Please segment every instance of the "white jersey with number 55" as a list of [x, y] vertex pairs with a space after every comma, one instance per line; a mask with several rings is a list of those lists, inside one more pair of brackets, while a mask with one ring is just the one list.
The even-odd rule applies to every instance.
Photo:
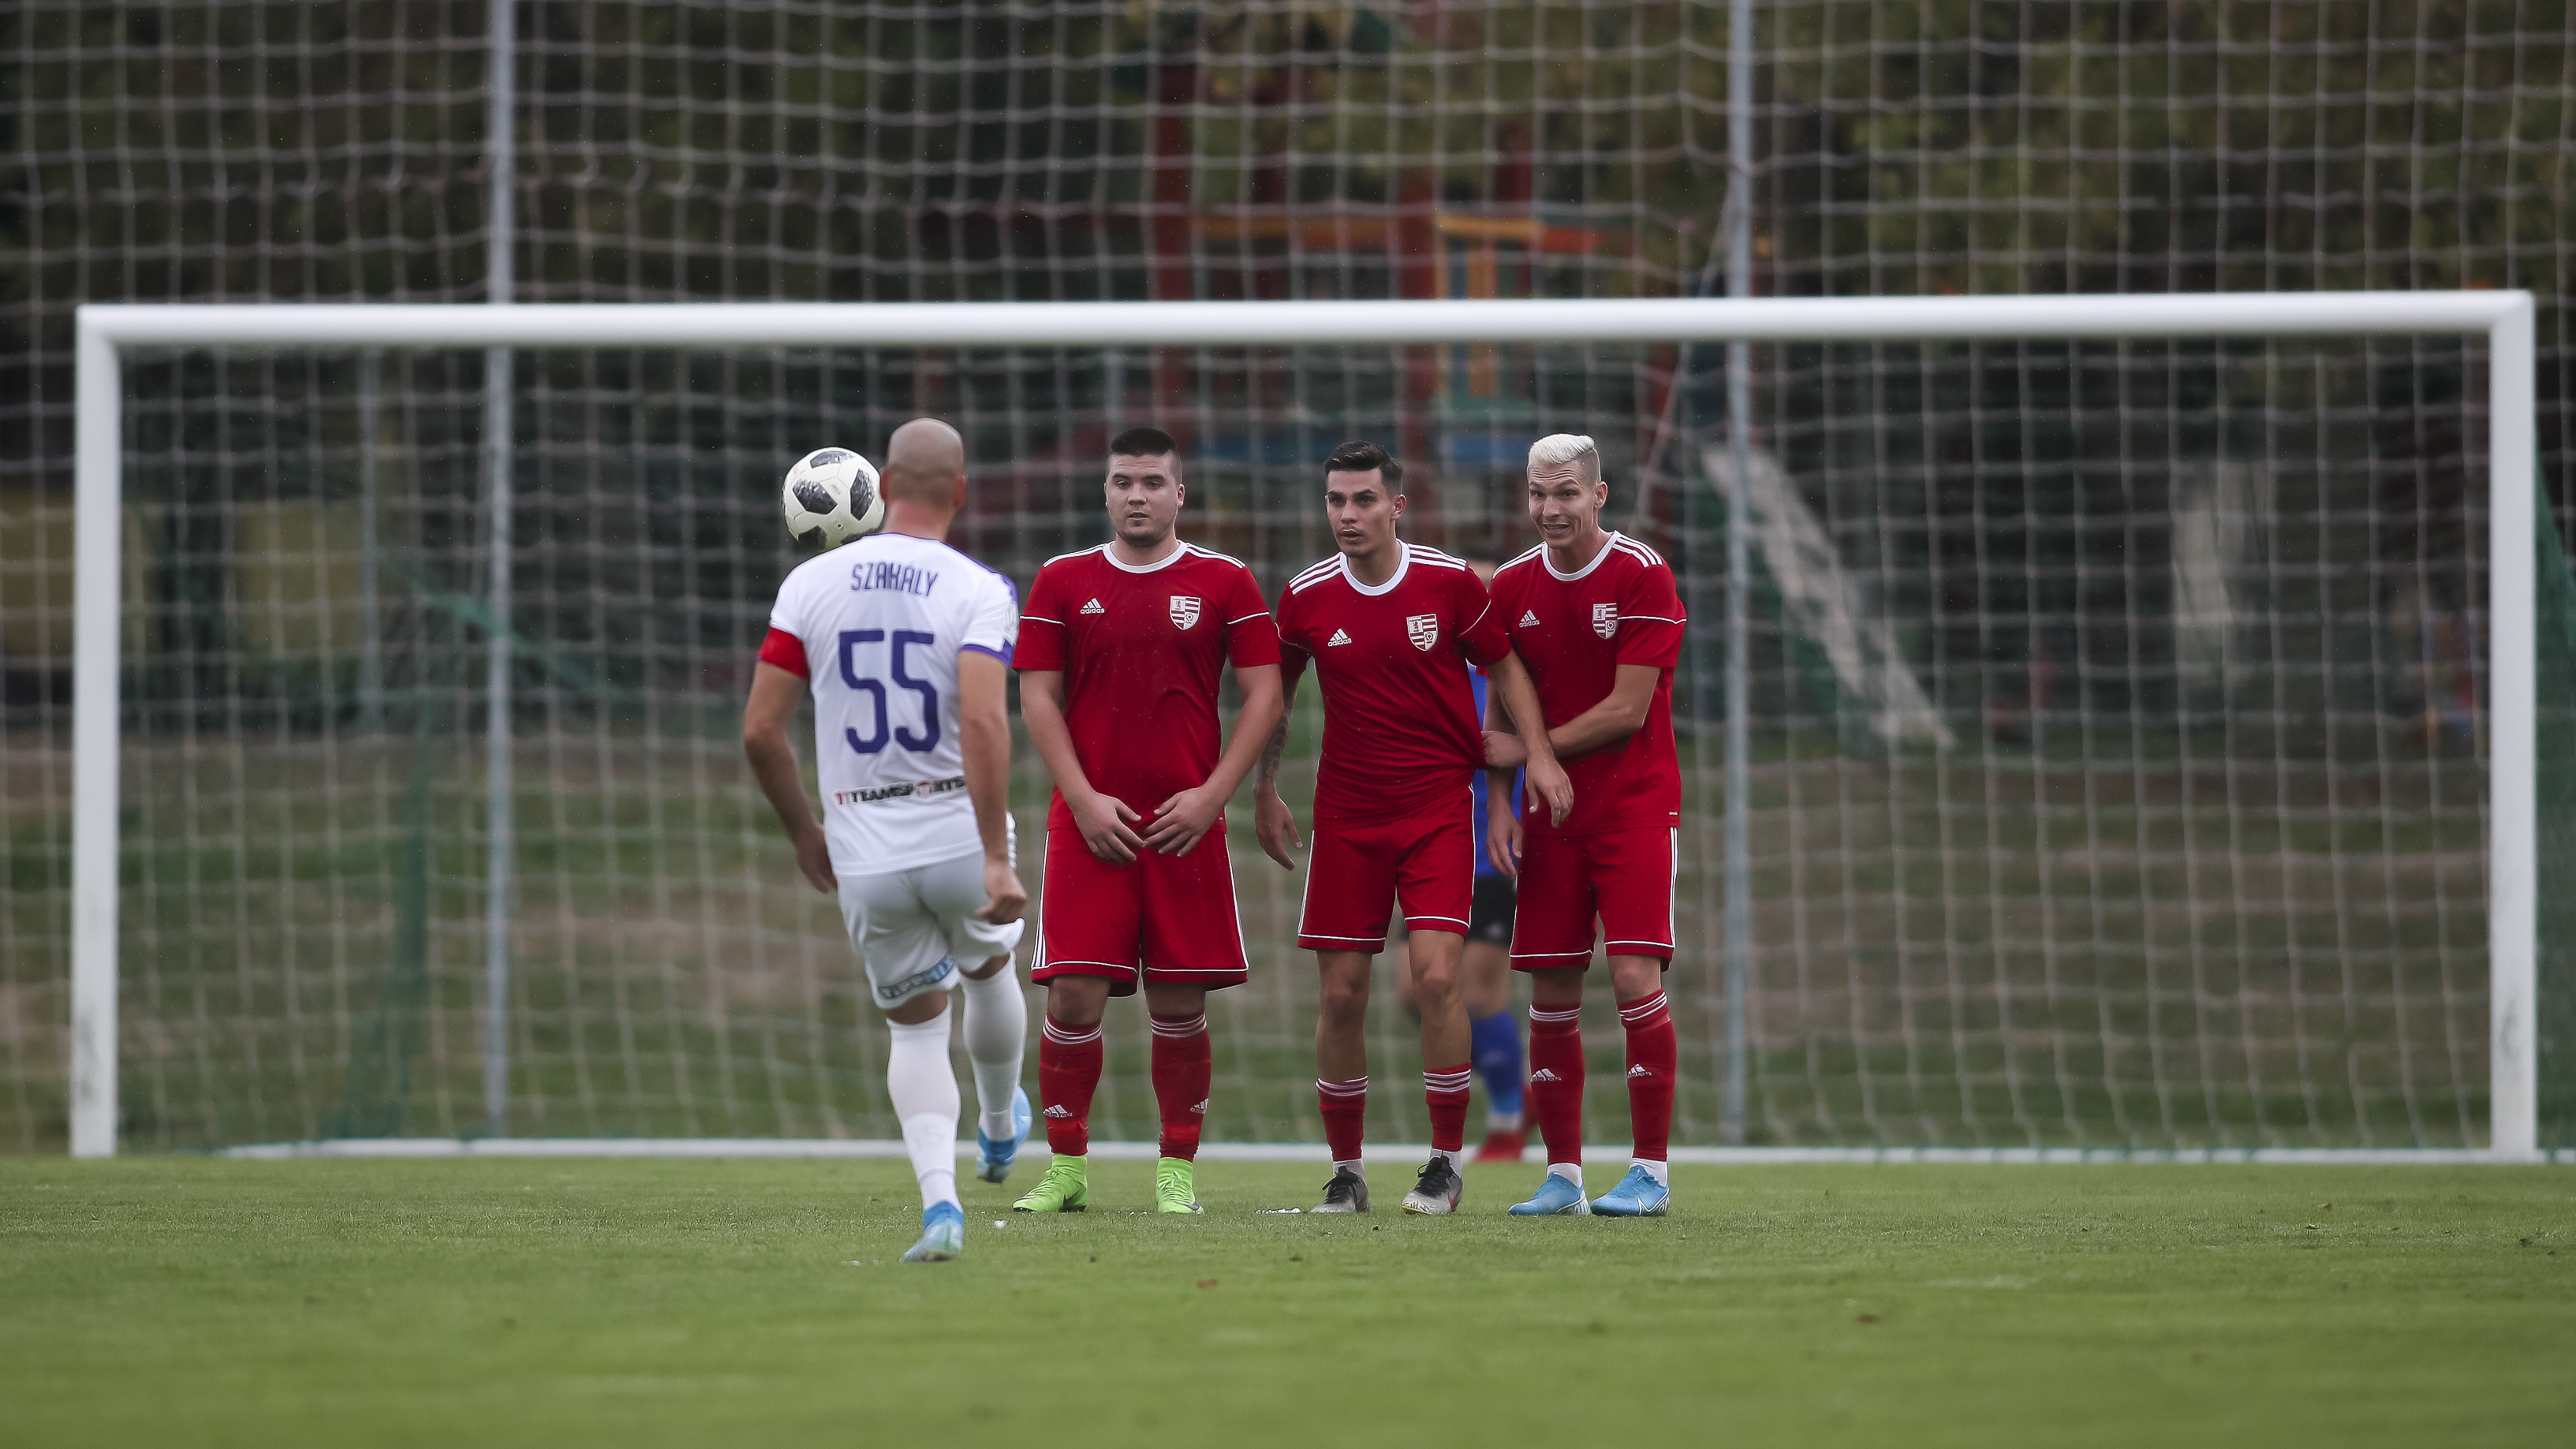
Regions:
[[1019, 626], [1016, 590], [1008, 578], [943, 543], [882, 532], [827, 552], [798, 566], [781, 585], [761, 659], [806, 676], [815, 701], [817, 755], [826, 834], [835, 871], [844, 877], [882, 874], [980, 852], [980, 838], [963, 778], [964, 762], [958, 727], [958, 662], [963, 650], [988, 654], [1008, 666]]

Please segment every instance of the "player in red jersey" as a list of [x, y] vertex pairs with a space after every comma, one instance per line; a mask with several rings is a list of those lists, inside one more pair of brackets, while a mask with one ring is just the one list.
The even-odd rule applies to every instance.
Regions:
[[[1527, 504], [1545, 542], [1499, 569], [1491, 586], [1495, 612], [1534, 682], [1549, 742], [1574, 783], [1575, 809], [1560, 819], [1503, 805], [1489, 817], [1488, 844], [1496, 866], [1519, 875], [1512, 965], [1531, 975], [1530, 1093], [1547, 1147], [1550, 1172], [1532, 1198], [1509, 1209], [1514, 1214], [1663, 1215], [1670, 1199], [1666, 1167], [1678, 1044], [1660, 979], [1674, 951], [1672, 903], [1681, 794], [1670, 695], [1685, 619], [1671, 570], [1652, 549], [1599, 526], [1607, 490], [1591, 438], [1559, 434], [1537, 440], [1529, 455]], [[1599, 1200], [1586, 1203], [1580, 1179], [1584, 1060], [1579, 1021], [1583, 981], [1592, 956], [1596, 918], [1624, 1028], [1634, 1140], [1631, 1172]], [[1508, 774], [1492, 774], [1504, 787], [1488, 798], [1508, 802]], [[1495, 741], [1498, 763], [1511, 744]]]
[[[1112, 441], [1105, 491], [1114, 537], [1108, 544], [1050, 560], [1031, 586], [1016, 654], [1026, 727], [1055, 777], [1033, 978], [1049, 992], [1039, 1057], [1040, 1102], [1054, 1161], [1035, 1188], [1015, 1205], [1021, 1211], [1082, 1211], [1087, 1205], [1087, 1118], [1102, 1068], [1101, 1023], [1107, 997], [1144, 991], [1153, 1032], [1151, 1072], [1162, 1120], [1156, 1210], [1195, 1213], [1194, 1160], [1208, 1103], [1212, 1058], [1205, 1016], [1206, 993], [1248, 978], [1221, 808], [1250, 769], [1281, 714], [1278, 635], [1257, 583], [1241, 562], [1177, 540], [1174, 529], [1185, 494], [1174, 440], [1155, 428], [1131, 428]], [[1220, 671], [1231, 661], [1244, 699], [1232, 742], [1221, 754], [1217, 705]]]
[[[1310, 663], [1324, 688], [1326, 723], [1315, 800], [1313, 852], [1301, 915], [1299, 946], [1316, 952], [1321, 978], [1317, 1088], [1335, 1169], [1318, 1212], [1362, 1212], [1369, 1206], [1361, 1149], [1367, 1080], [1364, 1030], [1373, 956], [1385, 948], [1390, 906], [1400, 903], [1409, 927], [1434, 1152], [1402, 1204], [1407, 1213], [1453, 1212], [1464, 1184], [1459, 1165], [1471, 1075], [1469, 1026], [1460, 995], [1460, 959], [1470, 922], [1474, 865], [1469, 778], [1494, 755], [1477, 721], [1467, 661], [1484, 664], [1518, 720], [1539, 720], [1538, 700], [1489, 607], [1484, 585], [1465, 563], [1395, 536], [1404, 507], [1400, 465], [1374, 443], [1352, 442], [1338, 447], [1325, 464], [1326, 507], [1340, 552], [1294, 578], [1281, 599], [1279, 623], [1286, 694]], [[1285, 718], [1264, 758], [1255, 822], [1264, 849], [1285, 868], [1298, 841], [1293, 816], [1274, 789]], [[1531, 798], [1562, 819], [1573, 799], [1543, 729], [1533, 725], [1513, 753], [1527, 759]]]

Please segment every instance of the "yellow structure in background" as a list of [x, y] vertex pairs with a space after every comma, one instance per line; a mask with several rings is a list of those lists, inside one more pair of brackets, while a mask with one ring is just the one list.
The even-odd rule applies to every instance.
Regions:
[[354, 503], [291, 500], [237, 504], [232, 514], [226, 607], [236, 639], [245, 651], [274, 659], [316, 663], [355, 654], [361, 644], [364, 580], [361, 513]]
[[[364, 577], [361, 512], [355, 503], [292, 500], [236, 504], [229, 518], [223, 605], [233, 643], [254, 656], [316, 663], [357, 654], [362, 642]], [[0, 666], [42, 670], [69, 668], [75, 628], [73, 552], [74, 509], [66, 495], [24, 488], [0, 490]], [[160, 561], [158, 508], [128, 507], [124, 517], [122, 647], [132, 657], [148, 651], [153, 600], [149, 582]]]
[[[0, 663], [10, 668], [62, 669], [70, 666], [74, 632], [74, 506], [68, 493], [27, 488], [0, 489]], [[146, 640], [146, 583], [155, 564], [158, 529], [150, 527], [152, 511], [128, 507], [124, 517], [122, 647], [139, 652]]]

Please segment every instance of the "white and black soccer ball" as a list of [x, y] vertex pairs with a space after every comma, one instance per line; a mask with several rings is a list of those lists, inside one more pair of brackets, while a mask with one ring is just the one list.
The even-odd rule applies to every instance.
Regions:
[[883, 523], [885, 509], [876, 468], [856, 451], [827, 446], [809, 453], [787, 471], [782, 488], [782, 513], [791, 538], [822, 552], [876, 531]]

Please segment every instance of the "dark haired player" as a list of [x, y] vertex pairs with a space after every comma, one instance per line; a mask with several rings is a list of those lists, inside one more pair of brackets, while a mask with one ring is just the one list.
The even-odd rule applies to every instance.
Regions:
[[[1022, 1211], [1082, 1211], [1087, 1205], [1087, 1120], [1102, 1068], [1101, 1022], [1107, 998], [1144, 991], [1152, 1028], [1151, 1073], [1161, 1118], [1156, 1211], [1195, 1214], [1194, 1162], [1209, 1097], [1212, 1057], [1205, 1015], [1206, 993], [1248, 979], [1221, 813], [1281, 715], [1276, 629], [1256, 582], [1242, 563], [1176, 539], [1176, 519], [1186, 495], [1174, 440], [1155, 428], [1134, 428], [1112, 439], [1104, 490], [1114, 538], [1105, 545], [1053, 559], [1040, 570], [1027, 602], [1016, 659], [1028, 734], [1055, 776], [1033, 978], [1049, 993], [1039, 1055], [1040, 1102], [1054, 1160], [1042, 1178], [1015, 1206]], [[1244, 698], [1231, 745], [1221, 752], [1217, 706], [1220, 671], [1231, 662]]]
[[[1491, 613], [1484, 585], [1464, 562], [1396, 538], [1404, 505], [1400, 466], [1376, 444], [1354, 441], [1337, 448], [1324, 465], [1326, 510], [1340, 553], [1293, 578], [1280, 602], [1279, 625], [1287, 697], [1310, 663], [1322, 681], [1326, 719], [1315, 801], [1314, 838], [1298, 944], [1316, 953], [1322, 983], [1317, 1045], [1319, 1103], [1336, 1169], [1317, 1212], [1365, 1212], [1370, 1206], [1361, 1153], [1366, 1096], [1365, 1022], [1373, 956], [1386, 948], [1390, 905], [1401, 905], [1409, 930], [1434, 1152], [1402, 1205], [1410, 1213], [1452, 1213], [1464, 1186], [1459, 1166], [1471, 1071], [1469, 1029], [1460, 994], [1460, 957], [1470, 921], [1474, 871], [1469, 778], [1490, 756], [1474, 707], [1468, 662], [1485, 664], [1517, 720], [1532, 722], [1523, 741], [1532, 796], [1561, 818], [1572, 805], [1570, 788], [1552, 753], [1529, 681]], [[1294, 817], [1274, 789], [1283, 727], [1264, 756], [1255, 820], [1263, 848], [1285, 867], [1297, 842]]]
[[[1511, 1008], [1509, 950], [1515, 910], [1515, 882], [1496, 865], [1487, 846], [1489, 773], [1481, 770], [1471, 776], [1476, 871], [1469, 927], [1462, 955], [1462, 1000], [1469, 1020], [1474, 1068], [1488, 1095], [1487, 1135], [1473, 1156], [1477, 1162], [1519, 1162], [1524, 1157], [1527, 1137], [1525, 1107], [1526, 1072], [1518, 1017]], [[1398, 990], [1418, 1021], [1408, 942], [1398, 945]], [[1490, 679], [1481, 669], [1472, 675], [1478, 716], [1489, 719]], [[1470, 556], [1465, 561], [1489, 585], [1496, 566], [1491, 560]], [[1504, 813], [1516, 815], [1519, 804], [1516, 781], [1513, 802]]]
[[[1678, 1045], [1661, 980], [1674, 951], [1672, 901], [1681, 790], [1672, 722], [1671, 679], [1683, 636], [1684, 616], [1671, 570], [1652, 549], [1599, 526], [1607, 489], [1592, 439], [1561, 434], [1539, 439], [1529, 451], [1527, 506], [1544, 542], [1498, 569], [1491, 588], [1495, 612], [1534, 682], [1549, 741], [1574, 782], [1576, 808], [1556, 817], [1501, 807], [1490, 815], [1489, 842], [1496, 865], [1519, 874], [1512, 966], [1531, 975], [1530, 1093], [1549, 1156], [1548, 1175], [1531, 1198], [1509, 1209], [1515, 1215], [1663, 1216], [1669, 1203], [1667, 1160]], [[1631, 1170], [1608, 1193], [1587, 1204], [1581, 1183], [1584, 1058], [1578, 1018], [1597, 920], [1623, 1028], [1634, 1140]]]

